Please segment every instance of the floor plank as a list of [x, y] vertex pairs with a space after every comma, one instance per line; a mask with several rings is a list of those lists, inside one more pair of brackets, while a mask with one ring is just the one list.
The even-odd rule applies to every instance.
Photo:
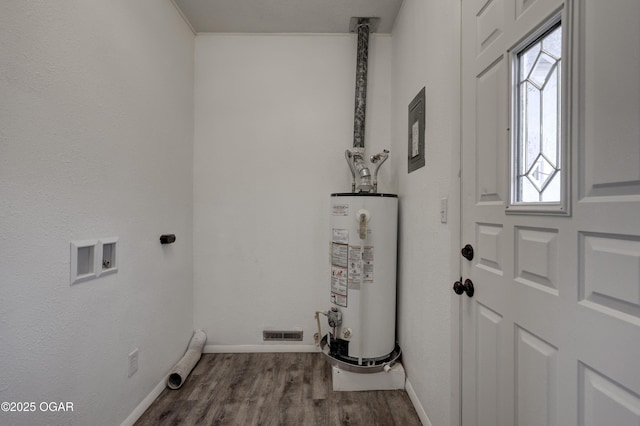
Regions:
[[331, 381], [331, 367], [320, 353], [262, 353], [258, 354], [204, 354], [180, 390], [165, 389], [135, 424], [139, 426], [239, 425], [284, 426], [289, 425], [346, 426], [357, 425], [404, 426], [421, 425], [420, 421], [405, 391], [333, 392]]

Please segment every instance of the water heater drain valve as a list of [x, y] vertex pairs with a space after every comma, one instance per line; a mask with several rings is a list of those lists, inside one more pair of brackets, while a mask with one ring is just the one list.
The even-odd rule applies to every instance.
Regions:
[[331, 309], [327, 312], [328, 322], [330, 327], [334, 328], [340, 326], [342, 323], [342, 313], [335, 307], [331, 307]]

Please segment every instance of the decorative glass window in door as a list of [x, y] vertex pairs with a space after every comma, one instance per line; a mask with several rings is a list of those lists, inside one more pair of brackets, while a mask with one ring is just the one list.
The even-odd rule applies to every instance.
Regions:
[[515, 99], [513, 103], [517, 129], [514, 140], [513, 159], [514, 180], [512, 204], [560, 204], [562, 200], [563, 174], [561, 168], [562, 160], [561, 97], [562, 26], [559, 22], [517, 53], [515, 59]]

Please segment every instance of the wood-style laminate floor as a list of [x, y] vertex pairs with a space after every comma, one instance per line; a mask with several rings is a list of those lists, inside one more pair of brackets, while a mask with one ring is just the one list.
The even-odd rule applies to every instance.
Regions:
[[171, 390], [166, 388], [137, 422], [135, 426], [182, 425], [373, 425], [389, 426], [396, 425], [408, 426], [421, 424], [406, 392], [398, 390], [390, 391], [332, 392], [331, 368], [321, 353], [261, 353], [257, 354], [204, 354], [180, 390]]

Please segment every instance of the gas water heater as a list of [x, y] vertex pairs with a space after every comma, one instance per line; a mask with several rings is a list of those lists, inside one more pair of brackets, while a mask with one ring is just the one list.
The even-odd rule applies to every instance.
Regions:
[[[395, 340], [397, 231], [398, 195], [377, 192], [378, 184], [377, 179], [379, 167], [388, 159], [389, 151], [385, 151], [366, 158], [364, 142], [369, 33], [377, 28], [378, 18], [351, 18], [350, 30], [357, 33], [356, 94], [354, 118], [354, 136], [353, 149], [344, 152], [352, 177], [351, 193], [332, 193], [330, 205], [330, 287], [328, 292], [329, 308], [315, 312], [318, 330], [315, 340], [334, 368], [351, 373], [374, 373], [391, 370], [399, 358], [401, 351]], [[320, 314], [327, 317], [329, 332], [323, 335]], [[361, 389], [366, 389], [373, 383], [368, 383]], [[403, 387], [404, 376], [402, 371], [401, 383]]]
[[392, 194], [359, 192], [355, 193], [337, 193], [331, 195], [331, 247], [330, 308], [327, 314], [331, 331], [327, 338], [330, 356], [353, 365], [374, 365], [388, 361], [395, 348], [396, 265], [398, 197]]

